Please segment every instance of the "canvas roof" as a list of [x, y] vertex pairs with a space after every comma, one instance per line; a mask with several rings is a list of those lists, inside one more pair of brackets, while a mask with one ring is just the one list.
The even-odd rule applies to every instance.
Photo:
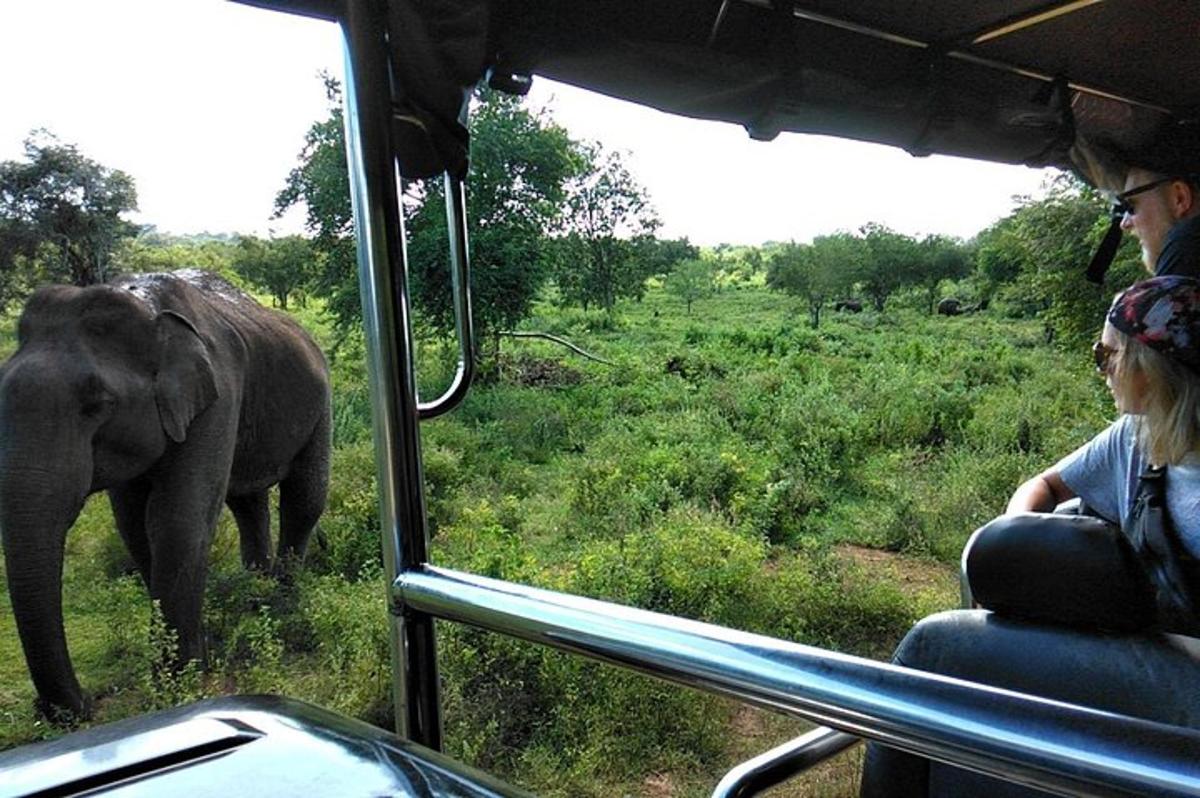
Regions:
[[[996, 161], [1072, 168], [1097, 185], [1119, 183], [1126, 164], [1199, 171], [1197, 118], [1200, 113], [1200, 2], [1183, 0], [800, 0], [793, 3], [770, 0], [390, 0], [388, 15], [399, 105], [415, 105], [452, 127], [448, 109], [452, 92], [488, 74], [496, 86], [517, 90], [540, 75], [681, 115], [740, 124], [754, 137], [768, 139], [785, 132], [820, 133], [895, 145], [915, 154], [944, 153]], [[253, 4], [336, 18], [342, 4], [324, 0], [250, 0]], [[425, 48], [441, 55], [414, 59], [408, 54]]]

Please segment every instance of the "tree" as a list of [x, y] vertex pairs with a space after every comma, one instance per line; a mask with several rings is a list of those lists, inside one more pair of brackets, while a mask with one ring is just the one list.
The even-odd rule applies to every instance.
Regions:
[[[500, 331], [514, 327], [531, 313], [532, 304], [550, 274], [557, 253], [548, 236], [557, 225], [565, 200], [565, 184], [584, 166], [566, 130], [543, 114], [532, 113], [515, 97], [481, 89], [471, 116], [471, 166], [467, 181], [466, 201], [469, 227], [474, 314], [479, 343], [490, 337], [498, 352]], [[451, 282], [443, 187], [439, 180], [423, 183], [408, 216], [410, 239], [409, 253], [414, 295], [423, 315], [441, 329], [452, 329]]]
[[136, 237], [124, 239], [114, 252], [112, 262], [119, 272], [144, 272], [171, 271], [187, 268], [197, 268], [218, 274], [235, 283], [239, 280], [232, 264], [237, 245], [236, 237], [228, 234], [201, 234], [177, 236], [158, 233], [152, 226], [145, 226]]
[[976, 272], [981, 281], [983, 296], [990, 299], [1002, 286], [1014, 283], [1027, 265], [1026, 261], [1027, 253], [1021, 243], [1016, 227], [1014, 216], [1010, 214], [979, 233], [974, 239]]
[[119, 170], [110, 169], [82, 155], [74, 145], [64, 144], [47, 131], [33, 131], [24, 142], [25, 161], [0, 161], [0, 268], [11, 291], [15, 283], [45, 280], [68, 281], [81, 286], [105, 281], [108, 274], [112, 252], [121, 240], [136, 234], [137, 226], [121, 218], [121, 214], [138, 209], [133, 179]]
[[811, 326], [815, 329], [819, 326], [821, 308], [827, 300], [853, 282], [855, 265], [865, 256], [865, 247], [862, 241], [848, 232], [816, 237], [811, 245], [789, 243], [777, 248], [768, 261], [767, 286], [807, 300]]
[[[471, 116], [471, 169], [467, 179], [466, 196], [475, 324], [481, 340], [517, 323], [529, 314], [533, 299], [544, 282], [551, 264], [546, 235], [555, 222], [564, 199], [563, 184], [581, 166], [566, 131], [545, 117], [525, 110], [519, 99], [481, 89]], [[314, 289], [327, 297], [337, 325], [343, 332], [356, 328], [361, 320], [339, 83], [326, 75], [325, 86], [330, 103], [330, 117], [311, 126], [297, 166], [276, 199], [277, 215], [300, 202], [306, 206], [306, 225], [322, 264]], [[449, 271], [443, 187], [439, 181], [405, 183], [405, 216], [409, 238], [408, 255], [414, 299], [422, 318], [441, 330], [452, 329], [451, 277]]]
[[665, 286], [667, 290], [685, 302], [687, 315], [690, 315], [692, 303], [696, 300], [712, 292], [713, 284], [713, 269], [710, 263], [702, 259], [695, 258], [679, 262], [671, 273], [667, 276]]
[[567, 184], [567, 206], [564, 218], [564, 236], [556, 275], [560, 296], [566, 301], [579, 304], [586, 310], [593, 302], [611, 313], [617, 299], [627, 297], [641, 298], [645, 289], [645, 282], [658, 264], [641, 257], [660, 223], [644, 191], [625, 166], [619, 153], [602, 151], [597, 143], [579, 147], [587, 167]]
[[251, 236], [244, 236], [239, 239], [233, 265], [237, 273], [249, 283], [270, 293], [276, 306], [287, 310], [289, 296], [309, 287], [318, 273], [318, 259], [309, 241], [301, 236], [294, 235], [281, 238], [265, 240]]
[[937, 292], [942, 280], [961, 278], [969, 272], [970, 265], [965, 246], [958, 240], [947, 236], [932, 234], [923, 238], [919, 244], [921, 260], [915, 282], [924, 289], [928, 306], [931, 313], [935, 312], [938, 299]]
[[866, 247], [865, 256], [858, 271], [859, 278], [862, 282], [864, 292], [871, 298], [876, 311], [882, 311], [889, 296], [902, 286], [911, 283], [919, 272], [923, 260], [917, 242], [910, 237], [898, 233], [883, 225], [871, 222], [861, 228]]
[[1053, 334], [1069, 345], [1084, 345], [1098, 336], [1108, 304], [1116, 291], [1145, 276], [1135, 240], [1125, 239], [1102, 287], [1086, 281], [1083, 273], [1109, 223], [1109, 203], [1094, 190], [1064, 172], [1047, 185], [1046, 195], [1039, 199], [1024, 198], [1014, 212], [979, 234], [978, 268], [993, 279], [1010, 283], [1004, 293], [1011, 302], [1041, 316]]
[[700, 250], [686, 238], [674, 239], [660, 239], [653, 236], [641, 236], [634, 240], [638, 248], [636, 255], [644, 271], [650, 276], [668, 277], [677, 265], [700, 257]]
[[356, 250], [345, 144], [340, 84], [334, 77], [322, 75], [329, 107], [329, 116], [309, 127], [299, 158], [300, 164], [291, 171], [275, 201], [275, 216], [279, 217], [294, 205], [303, 203], [306, 215], [305, 228], [312, 236], [310, 244], [318, 258], [318, 266], [312, 281], [313, 291], [325, 297], [336, 326], [343, 334], [361, 325], [361, 308], [357, 272]]

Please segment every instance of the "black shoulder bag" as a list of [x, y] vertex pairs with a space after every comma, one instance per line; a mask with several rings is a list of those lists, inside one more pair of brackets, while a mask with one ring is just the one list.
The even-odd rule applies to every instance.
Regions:
[[1200, 596], [1200, 563], [1183, 545], [1167, 514], [1165, 503], [1165, 468], [1148, 466], [1140, 476], [1127, 535], [1136, 556], [1153, 590], [1156, 607], [1156, 625], [1164, 631], [1193, 635], [1200, 633], [1200, 620], [1197, 616], [1197, 600]]

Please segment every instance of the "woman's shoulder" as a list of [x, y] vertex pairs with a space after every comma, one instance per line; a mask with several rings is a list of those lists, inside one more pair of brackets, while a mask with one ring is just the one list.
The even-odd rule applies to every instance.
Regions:
[[1124, 413], [1114, 420], [1102, 431], [1096, 437], [1096, 441], [1131, 449], [1136, 448], [1138, 417], [1132, 414]]

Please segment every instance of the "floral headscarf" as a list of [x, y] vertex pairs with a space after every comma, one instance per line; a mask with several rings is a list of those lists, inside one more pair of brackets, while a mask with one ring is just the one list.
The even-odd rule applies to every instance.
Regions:
[[1200, 375], [1200, 279], [1181, 276], [1158, 276], [1134, 284], [1116, 297], [1108, 313], [1107, 320], [1114, 327], [1169, 358], [1185, 365]]

